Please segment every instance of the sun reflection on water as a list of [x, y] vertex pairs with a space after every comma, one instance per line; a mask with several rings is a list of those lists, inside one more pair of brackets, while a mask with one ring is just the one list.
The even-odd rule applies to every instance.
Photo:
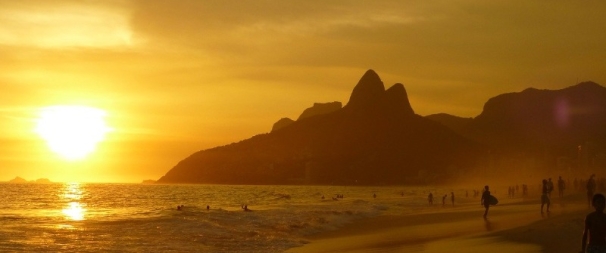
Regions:
[[67, 183], [65, 186], [64, 193], [62, 197], [66, 200], [69, 201], [67, 205], [62, 211], [66, 218], [76, 221], [84, 220], [86, 211], [83, 204], [78, 201], [82, 198], [83, 192], [79, 183]]

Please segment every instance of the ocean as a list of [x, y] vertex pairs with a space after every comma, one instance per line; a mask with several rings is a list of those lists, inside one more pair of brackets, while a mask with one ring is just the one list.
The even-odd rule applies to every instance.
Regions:
[[[290, 248], [304, 245], [306, 236], [338, 228], [355, 220], [382, 215], [412, 213], [427, 207], [427, 195], [429, 191], [434, 192], [436, 203], [441, 201], [438, 197], [452, 190], [420, 187], [286, 186], [177, 185], [131, 184], [60, 183], [46, 184], [22, 184], [0, 183], [0, 252], [282, 252]], [[464, 190], [456, 190], [455, 195], [464, 197]], [[249, 211], [244, 211], [242, 205], [247, 205]], [[338, 193], [342, 198], [333, 199]], [[176, 208], [180, 205], [184, 205], [180, 211]]]

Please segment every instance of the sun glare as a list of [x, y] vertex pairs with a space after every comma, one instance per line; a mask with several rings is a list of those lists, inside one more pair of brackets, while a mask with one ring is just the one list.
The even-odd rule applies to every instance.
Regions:
[[105, 134], [111, 130], [106, 124], [104, 119], [106, 112], [100, 109], [83, 106], [50, 106], [50, 107], [41, 108], [35, 132], [45, 140], [52, 151], [69, 160], [81, 160], [96, 149], [97, 144], [105, 138]]
[[79, 202], [82, 197], [83, 193], [79, 183], [67, 183], [65, 186], [63, 198], [70, 201], [67, 205], [62, 211], [66, 218], [76, 221], [84, 220], [85, 214], [87, 210], [85, 208], [85, 204]]

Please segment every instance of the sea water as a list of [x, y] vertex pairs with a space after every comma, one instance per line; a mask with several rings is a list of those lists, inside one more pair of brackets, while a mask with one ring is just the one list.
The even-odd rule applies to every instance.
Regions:
[[[22, 184], [1, 183], [0, 188], [0, 252], [282, 252], [289, 248], [300, 246], [306, 243], [305, 237], [324, 231], [336, 229], [355, 220], [385, 214], [406, 214], [427, 206], [427, 192], [440, 190], [425, 188], [400, 187], [306, 186], [243, 186], [207, 185], [90, 184], [86, 183]], [[461, 197], [465, 193], [459, 191], [454, 193]], [[250, 211], [242, 210], [245, 204]], [[343, 198], [334, 198], [340, 194]], [[179, 211], [178, 205], [184, 205]]]

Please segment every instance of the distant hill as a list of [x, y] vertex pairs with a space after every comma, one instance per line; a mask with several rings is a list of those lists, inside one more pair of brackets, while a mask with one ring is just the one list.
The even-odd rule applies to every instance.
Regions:
[[[297, 121], [315, 116], [322, 115], [334, 112], [340, 110], [342, 106], [341, 102], [334, 101], [336, 102], [324, 103], [315, 103], [312, 107], [305, 109], [301, 115], [297, 119]], [[295, 122], [295, 121], [289, 118], [282, 118], [275, 123], [272, 127], [272, 132], [283, 128]]]
[[303, 112], [299, 117], [297, 121], [315, 116], [320, 115], [331, 113], [339, 110], [343, 107], [342, 106], [341, 102], [340, 102], [334, 101], [336, 102], [324, 103], [314, 103], [313, 107], [308, 108], [305, 110]]
[[604, 155], [606, 151], [606, 88], [592, 82], [584, 82], [570, 87], [558, 90], [542, 90], [531, 88], [518, 92], [499, 95], [488, 100], [485, 104], [482, 113], [473, 119], [465, 119], [447, 115], [431, 115], [426, 117], [437, 121], [466, 137], [487, 146], [494, 153], [506, 155], [520, 154], [533, 156], [542, 160], [544, 166], [557, 166], [556, 161], [558, 157], [566, 157], [577, 162], [571, 166], [580, 167], [593, 165], [597, 167], [606, 165], [606, 159]]
[[10, 183], [34, 183], [45, 184], [51, 183], [53, 182], [46, 178], [40, 178], [36, 180], [27, 181], [26, 179], [16, 176], [14, 179], [7, 181]]
[[41, 183], [45, 184], [52, 183], [49, 179], [45, 178], [40, 178], [34, 181], [36, 183]]
[[261, 134], [240, 142], [197, 152], [181, 161], [160, 179], [157, 183], [207, 183], [230, 184], [328, 184], [367, 185], [439, 182], [466, 168], [472, 167], [483, 150], [480, 145], [457, 134], [452, 130], [438, 123], [415, 114], [409, 102], [405, 88], [402, 84], [395, 84], [386, 90], [378, 75], [369, 69], [354, 88], [349, 101], [345, 107], [295, 121], [283, 120], [286, 124], [268, 134]]
[[7, 181], [10, 183], [27, 183], [28, 181], [22, 178], [17, 176], [18, 177], [15, 177], [14, 179]]

